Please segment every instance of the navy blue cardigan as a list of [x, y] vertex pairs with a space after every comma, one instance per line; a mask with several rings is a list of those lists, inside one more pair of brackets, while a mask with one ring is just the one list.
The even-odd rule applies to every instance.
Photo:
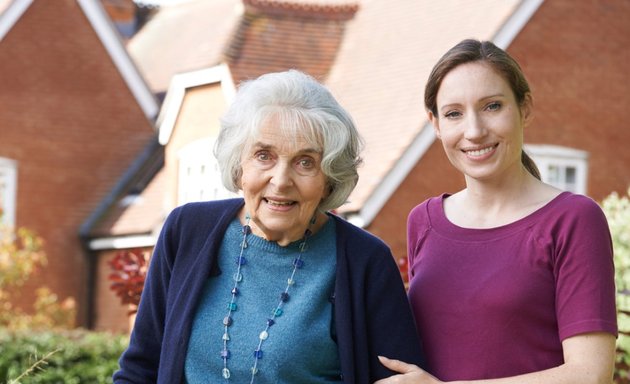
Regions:
[[[120, 370], [114, 374], [114, 383], [157, 383], [170, 384], [183, 383], [184, 364], [192, 322], [202, 289], [207, 278], [221, 273], [217, 266], [216, 257], [225, 231], [244, 203], [241, 198], [219, 201], [187, 204], [174, 210], [167, 219], [156, 245], [138, 311], [129, 346], [120, 359]], [[424, 366], [424, 360], [403, 284], [395, 262], [388, 247], [379, 239], [334, 215], [329, 216], [336, 221], [337, 261], [334, 300], [334, 323], [344, 383], [370, 383], [393, 374], [379, 363], [376, 356], [381, 355]]]

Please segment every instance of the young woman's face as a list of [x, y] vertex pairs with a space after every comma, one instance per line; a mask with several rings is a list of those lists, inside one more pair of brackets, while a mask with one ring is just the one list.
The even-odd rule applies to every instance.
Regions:
[[502, 177], [521, 169], [521, 154], [523, 143], [523, 129], [530, 117], [531, 101], [529, 94], [523, 106], [517, 104], [514, 93], [506, 80], [488, 65], [480, 62], [471, 62], [456, 67], [444, 77], [437, 95], [437, 117], [429, 112], [429, 117], [451, 163], [467, 177], [479, 180], [489, 180]]
[[241, 158], [242, 173], [240, 184], [245, 200], [245, 208], [252, 220], [255, 229], [260, 230], [266, 239], [284, 245], [301, 238], [322, 199], [327, 196], [327, 178], [321, 170], [322, 155], [320, 148], [314, 148], [302, 137], [286, 137], [275, 123], [275, 119], [271, 119], [261, 127], [258, 137], [246, 149]]

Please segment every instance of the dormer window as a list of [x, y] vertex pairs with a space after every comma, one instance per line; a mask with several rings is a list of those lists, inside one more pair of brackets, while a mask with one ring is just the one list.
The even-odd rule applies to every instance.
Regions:
[[205, 201], [222, 199], [236, 196], [235, 194], [226, 190], [221, 181], [221, 176], [217, 161], [212, 153], [214, 142], [214, 138], [205, 138], [191, 143], [182, 148], [178, 153], [179, 161], [178, 188], [178, 205], [196, 201]]
[[15, 226], [16, 206], [17, 174], [17, 162], [9, 159], [0, 157], [0, 223], [9, 226]]
[[530, 155], [537, 165], [540, 171], [542, 181], [552, 185], [563, 190], [581, 194], [586, 194], [587, 177], [588, 167], [588, 152], [565, 147], [549, 145], [525, 145], [525, 151]]

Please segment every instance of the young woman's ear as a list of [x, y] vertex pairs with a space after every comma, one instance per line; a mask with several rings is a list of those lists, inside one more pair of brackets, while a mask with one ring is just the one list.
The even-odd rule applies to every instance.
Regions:
[[533, 98], [531, 94], [532, 93], [527, 93], [525, 96], [523, 101], [520, 107], [521, 115], [522, 116], [524, 125], [527, 125], [532, 121], [534, 113], [533, 106]]
[[427, 111], [428, 118], [432, 125], [436, 136], [439, 139], [441, 139], [440, 131], [439, 126], [439, 121], [437, 117], [431, 111]]

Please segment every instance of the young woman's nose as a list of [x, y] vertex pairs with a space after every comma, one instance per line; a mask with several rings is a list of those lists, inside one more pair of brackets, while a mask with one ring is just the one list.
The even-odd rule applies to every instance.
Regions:
[[466, 125], [464, 134], [466, 139], [474, 141], [485, 136], [487, 132], [485, 125], [482, 119], [476, 114], [472, 113], [467, 116], [465, 123]]

